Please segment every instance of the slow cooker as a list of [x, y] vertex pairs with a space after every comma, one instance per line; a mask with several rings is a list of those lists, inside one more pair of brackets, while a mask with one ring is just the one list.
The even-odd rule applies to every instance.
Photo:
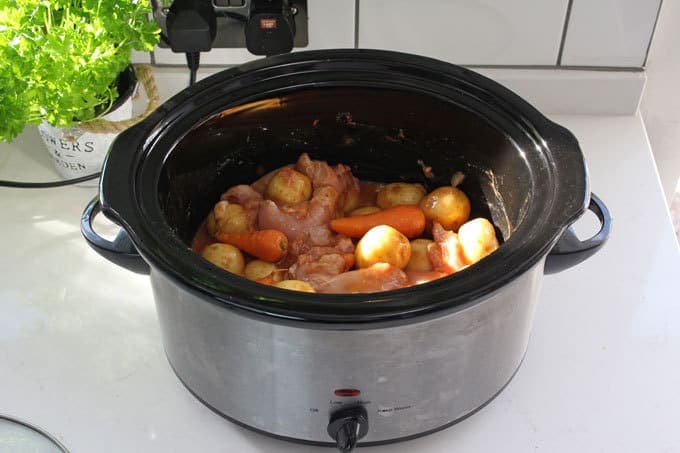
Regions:
[[[93, 248], [110, 260], [137, 272], [149, 273], [167, 358], [178, 377], [195, 397], [234, 423], [284, 439], [334, 446], [349, 452], [355, 447], [409, 439], [447, 427], [477, 411], [502, 391], [519, 367], [526, 350], [543, 274], [575, 265], [604, 245], [612, 222], [605, 205], [589, 191], [586, 165], [576, 138], [566, 129], [553, 123], [513, 92], [471, 70], [423, 57], [391, 52], [353, 49], [301, 52], [264, 59], [218, 73], [177, 94], [141, 123], [118, 135], [104, 164], [99, 194], [83, 211], [82, 232]], [[462, 188], [472, 199], [473, 213], [492, 219], [503, 242], [498, 250], [475, 265], [443, 279], [394, 291], [364, 294], [310, 294], [262, 285], [220, 270], [190, 250], [191, 238], [221, 193], [234, 184], [250, 183], [263, 173], [294, 161], [302, 151], [333, 164], [345, 162], [360, 179], [385, 182], [406, 181], [423, 183], [429, 190], [446, 184], [455, 170], [466, 174]], [[580, 241], [568, 227], [590, 208], [602, 224], [598, 234]], [[92, 229], [92, 218], [100, 211], [123, 228], [115, 241], [105, 240]]]

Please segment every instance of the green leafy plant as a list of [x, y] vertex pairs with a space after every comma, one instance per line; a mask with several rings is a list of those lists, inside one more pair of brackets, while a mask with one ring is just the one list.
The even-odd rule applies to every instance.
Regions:
[[11, 141], [29, 124], [37, 124], [44, 120], [55, 126], [68, 127], [80, 121], [87, 121], [105, 114], [118, 96], [114, 83], [119, 74], [130, 64], [131, 50], [150, 51], [158, 41], [160, 32], [156, 23], [148, 19], [151, 3], [147, 0], [0, 0], [0, 140]]

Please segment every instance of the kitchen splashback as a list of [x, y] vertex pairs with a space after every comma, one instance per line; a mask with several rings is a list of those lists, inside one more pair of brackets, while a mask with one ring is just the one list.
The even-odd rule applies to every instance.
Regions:
[[[425, 0], [418, 2], [410, 0], [308, 0], [309, 32], [309, 46], [295, 50], [356, 47], [389, 49], [427, 55], [457, 64], [473, 66], [587, 67], [642, 68], [662, 0]], [[229, 66], [260, 58], [243, 49], [214, 49], [201, 56], [201, 65]], [[167, 49], [158, 48], [151, 54], [135, 54], [135, 61], [155, 63], [159, 65], [185, 65], [184, 54], [176, 54]]]

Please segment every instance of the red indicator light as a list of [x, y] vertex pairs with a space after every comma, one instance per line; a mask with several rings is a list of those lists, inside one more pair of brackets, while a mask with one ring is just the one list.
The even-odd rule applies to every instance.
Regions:
[[260, 28], [264, 30], [272, 29], [276, 29], [277, 27], [277, 19], [273, 18], [268, 18], [266, 19], [262, 18], [264, 19], [260, 19]]
[[338, 389], [334, 391], [334, 394], [339, 397], [355, 397], [360, 395], [360, 390], [356, 389]]

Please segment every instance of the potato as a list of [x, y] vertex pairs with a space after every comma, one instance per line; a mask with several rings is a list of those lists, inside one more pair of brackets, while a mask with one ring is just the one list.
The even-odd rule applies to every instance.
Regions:
[[420, 205], [429, 223], [438, 222], [445, 230], [457, 231], [460, 226], [468, 220], [470, 213], [470, 202], [467, 196], [460, 190], [454, 187], [449, 186], [445, 186], [436, 189], [427, 195], [421, 200]]
[[274, 284], [274, 286], [284, 289], [291, 290], [306, 292], [310, 292], [312, 293], [316, 292], [312, 286], [308, 283], [304, 281], [298, 280], [283, 280]]
[[377, 206], [382, 209], [386, 209], [400, 205], [418, 205], [426, 192], [423, 186], [419, 184], [405, 183], [392, 183], [387, 185], [378, 192], [376, 202]]
[[381, 211], [381, 209], [375, 206], [366, 206], [364, 207], [358, 208], [354, 210], [350, 213], [350, 216], [366, 215]]
[[497, 249], [499, 245], [493, 225], [486, 218], [476, 218], [463, 224], [458, 231], [458, 235], [465, 261], [469, 264], [474, 264]]
[[265, 197], [277, 203], [285, 205], [294, 205], [310, 199], [312, 194], [312, 187], [311, 180], [305, 175], [291, 168], [281, 168], [272, 178], [267, 185], [265, 193]]
[[[255, 191], [264, 196], [267, 186], [270, 182], [274, 175], [283, 168], [293, 168], [295, 164], [290, 164], [285, 166], [272, 170], [268, 172], [262, 176], [250, 185]], [[265, 171], [263, 167], [258, 167], [257, 173], [260, 174]]]
[[246, 264], [244, 271], [245, 277], [251, 280], [259, 280], [266, 277], [275, 272], [277, 268], [275, 264], [264, 261], [263, 260], [255, 259]]
[[220, 243], [213, 243], [205, 248], [202, 253], [203, 258], [223, 269], [239, 275], [243, 274], [245, 264], [244, 263], [244, 258], [240, 250], [232, 245]]
[[406, 267], [406, 271], [430, 271], [433, 269], [428, 254], [428, 245], [433, 243], [433, 241], [428, 239], [415, 239], [410, 242], [411, 246], [411, 256]]
[[407, 237], [394, 228], [387, 225], [379, 225], [370, 229], [359, 241], [356, 247], [355, 252], [356, 266], [359, 268], [366, 268], [378, 262], [388, 263], [401, 269], [405, 268], [408, 263], [411, 256], [411, 245]]
[[239, 233], [248, 231], [249, 225], [245, 210], [241, 205], [224, 201], [218, 201], [208, 216], [206, 226], [209, 233], [213, 236], [220, 232], [229, 233]]
[[346, 214], [358, 208], [360, 201], [360, 191], [348, 190], [344, 195], [344, 199], [342, 209], [342, 213]]

